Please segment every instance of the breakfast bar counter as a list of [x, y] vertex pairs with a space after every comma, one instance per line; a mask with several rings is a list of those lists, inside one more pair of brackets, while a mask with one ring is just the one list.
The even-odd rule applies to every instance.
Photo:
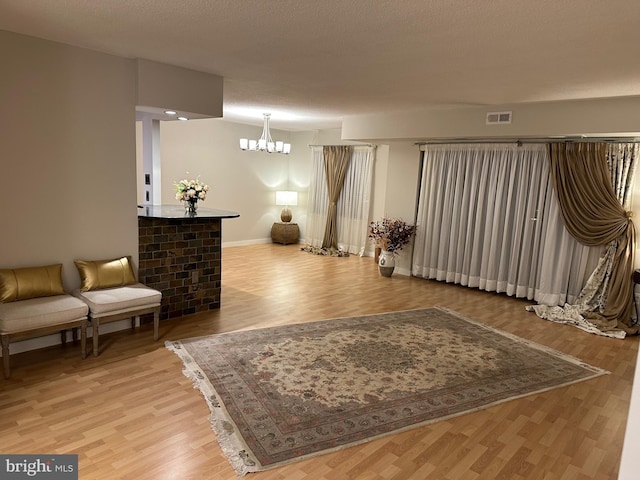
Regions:
[[138, 278], [140, 282], [162, 292], [161, 319], [171, 318], [219, 308], [221, 300], [221, 256], [222, 220], [240, 217], [236, 212], [199, 207], [195, 215], [185, 213], [185, 209], [178, 205], [146, 205], [138, 208], [139, 252]]

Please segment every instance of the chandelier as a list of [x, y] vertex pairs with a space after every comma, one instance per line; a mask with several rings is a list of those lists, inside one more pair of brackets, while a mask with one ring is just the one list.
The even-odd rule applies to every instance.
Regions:
[[241, 150], [261, 151], [265, 151], [268, 153], [275, 153], [289, 154], [292, 146], [288, 143], [285, 143], [281, 141], [275, 141], [275, 143], [271, 137], [269, 123], [271, 114], [267, 113], [263, 113], [264, 121], [263, 131], [259, 140], [250, 140], [246, 138], [240, 138], [240, 146]]

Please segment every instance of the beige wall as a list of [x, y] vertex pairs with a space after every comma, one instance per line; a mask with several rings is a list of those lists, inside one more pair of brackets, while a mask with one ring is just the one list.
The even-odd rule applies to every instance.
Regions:
[[[373, 178], [371, 220], [378, 220], [384, 217], [392, 217], [402, 219], [410, 224], [414, 224], [420, 155], [418, 148], [413, 143], [405, 142], [390, 142], [378, 145], [376, 152], [376, 159]], [[398, 273], [410, 275], [410, 268], [411, 248], [404, 248], [396, 258], [396, 265]]]
[[137, 259], [137, 238], [135, 154], [135, 71], [131, 62], [121, 58], [0, 31], [0, 56], [3, 60], [0, 88], [1, 99], [0, 158], [3, 184], [0, 190], [0, 224], [3, 229], [0, 266], [15, 267], [62, 262], [65, 287], [71, 289], [79, 286], [79, 278], [72, 260], [79, 258], [106, 258], [117, 255], [132, 255]]
[[[0, 223], [2, 230], [0, 242], [0, 268], [8, 268], [62, 263], [64, 288], [71, 290], [79, 286], [79, 277], [73, 263], [74, 259], [99, 259], [131, 254], [137, 261], [137, 232], [135, 150], [135, 68], [130, 60], [0, 31], [0, 58], [4, 59], [0, 76], [0, 203]], [[17, 345], [12, 347], [13, 353], [29, 347]]]
[[292, 153], [288, 155], [243, 151], [238, 148], [240, 137], [259, 138], [263, 128], [233, 123], [220, 119], [203, 119], [184, 122], [161, 122], [161, 143], [162, 181], [162, 204], [181, 204], [175, 197], [174, 183], [182, 179], [198, 177], [211, 188], [203, 207], [237, 211], [241, 217], [223, 221], [223, 242], [226, 246], [270, 241], [270, 231], [273, 223], [280, 220], [281, 207], [275, 206], [275, 190], [290, 189], [299, 191], [299, 205], [291, 208], [294, 219], [300, 226], [303, 236], [310, 163], [309, 133], [292, 133], [275, 130], [271, 132], [274, 139], [289, 141], [292, 145]]
[[[499, 106], [434, 109], [402, 113], [354, 116], [344, 118], [342, 134], [344, 138], [365, 141], [400, 140], [413, 141], [417, 140], [463, 138], [495, 138], [567, 136], [589, 135], [594, 136], [614, 134], [629, 135], [640, 135], [640, 97], [620, 97], [615, 98]], [[498, 125], [486, 125], [486, 113], [492, 111], [505, 111], [513, 111], [512, 124]]]
[[176, 110], [182, 114], [198, 114], [211, 117], [221, 117], [223, 108], [223, 77], [143, 59], [136, 59], [137, 83], [136, 106], [141, 107], [147, 107]]
[[[172, 121], [162, 122], [160, 130], [162, 174], [161, 187], [163, 204], [181, 204], [175, 198], [174, 183], [181, 179], [198, 177], [212, 187], [202, 207], [230, 210], [240, 213], [240, 218], [223, 220], [223, 242], [224, 246], [269, 242], [271, 227], [274, 221], [279, 221], [281, 207], [275, 205], [275, 191], [281, 189], [297, 190], [299, 194], [299, 206], [292, 207], [293, 221], [299, 224], [302, 242], [305, 237], [307, 194], [310, 180], [311, 153], [310, 144], [357, 144], [362, 142], [345, 141], [341, 139], [341, 129], [333, 129], [303, 132], [289, 132], [272, 130], [273, 139], [282, 139], [292, 144], [292, 153], [287, 156], [240, 150], [238, 141], [240, 137], [259, 138], [263, 128], [230, 122], [220, 119], [202, 119], [185, 122]], [[387, 188], [386, 175], [379, 172], [376, 178], [381, 192]], [[141, 141], [141, 130], [138, 126], [138, 146]], [[408, 144], [416, 155], [418, 150]], [[388, 152], [388, 148], [382, 146], [383, 152]], [[139, 150], [138, 154], [140, 166], [141, 154]], [[401, 197], [407, 196], [403, 190]], [[377, 199], [385, 197], [382, 193]], [[381, 211], [386, 209], [382, 204]]]

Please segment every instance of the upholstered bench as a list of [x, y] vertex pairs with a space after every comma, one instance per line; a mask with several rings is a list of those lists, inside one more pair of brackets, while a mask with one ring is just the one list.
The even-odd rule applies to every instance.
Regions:
[[10, 342], [49, 334], [61, 331], [62, 343], [66, 343], [66, 330], [79, 328], [81, 332], [81, 352], [84, 359], [86, 348], [86, 333], [88, 306], [80, 300], [65, 293], [62, 286], [61, 274], [62, 264], [50, 266], [0, 270], [0, 341], [3, 359], [4, 378], [10, 378]]
[[80, 289], [73, 292], [75, 296], [87, 304], [89, 309], [89, 319], [92, 327], [93, 355], [97, 356], [99, 352], [99, 326], [104, 323], [131, 318], [133, 329], [139, 321], [139, 316], [153, 313], [154, 342], [159, 338], [159, 321], [162, 293], [137, 282], [131, 268], [129, 257], [123, 257], [118, 259], [93, 261], [75, 261], [76, 266], [80, 274], [82, 285]]

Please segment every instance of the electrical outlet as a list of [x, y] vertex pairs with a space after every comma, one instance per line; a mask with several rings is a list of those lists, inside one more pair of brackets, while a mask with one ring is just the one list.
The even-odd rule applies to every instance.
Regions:
[[198, 273], [199, 272], [194, 270], [192, 273], [192, 283], [194, 283], [194, 284], [198, 283], [198, 277], [199, 277]]

